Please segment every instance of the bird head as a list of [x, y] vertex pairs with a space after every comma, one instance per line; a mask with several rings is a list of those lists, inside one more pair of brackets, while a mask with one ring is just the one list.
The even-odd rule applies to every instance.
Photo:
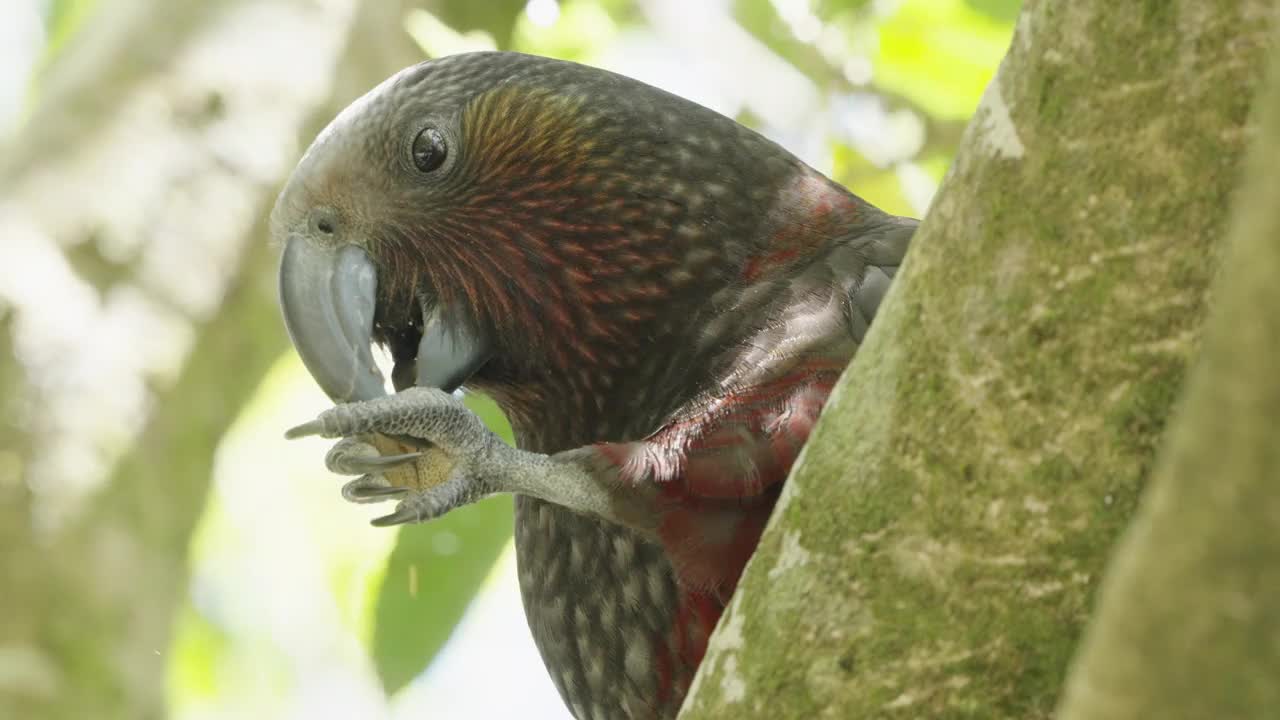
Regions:
[[[313, 141], [283, 190], [272, 215], [272, 234], [283, 246], [279, 290], [286, 324], [299, 355], [322, 389], [338, 403], [369, 399], [385, 392], [369, 348], [374, 342], [388, 346], [394, 361], [393, 383], [453, 389], [464, 383], [539, 381], [597, 393], [620, 376], [643, 374], [644, 363], [698, 363], [700, 317], [743, 283], [743, 267], [760, 249], [762, 229], [787, 183], [816, 174], [772, 142], [708, 109], [629, 78], [577, 64], [514, 53], [473, 53], [424, 62], [396, 74], [347, 108]], [[646, 343], [667, 349], [641, 353]]]

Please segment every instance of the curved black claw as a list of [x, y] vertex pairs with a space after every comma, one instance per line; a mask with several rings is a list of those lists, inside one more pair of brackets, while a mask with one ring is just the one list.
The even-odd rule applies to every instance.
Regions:
[[395, 499], [408, 494], [411, 490], [405, 487], [389, 486], [371, 476], [363, 476], [344, 485], [342, 489], [342, 495], [346, 500], [356, 503], [369, 503]]
[[402, 454], [379, 456], [345, 456], [339, 461], [342, 469], [349, 474], [371, 474], [383, 472], [411, 463], [423, 456], [423, 452], [411, 452]]
[[385, 527], [410, 523], [416, 523], [423, 520], [422, 514], [416, 509], [409, 507], [403, 507], [391, 514], [377, 518], [371, 521], [372, 525], [378, 527]]
[[325, 431], [325, 424], [320, 417], [289, 429], [285, 433], [285, 439], [295, 439], [308, 436], [317, 435], [322, 435]]

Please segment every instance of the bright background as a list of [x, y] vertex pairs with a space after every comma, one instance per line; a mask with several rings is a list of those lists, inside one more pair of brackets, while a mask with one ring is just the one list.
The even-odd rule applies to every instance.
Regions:
[[[322, 464], [325, 441], [283, 442], [282, 430], [314, 415], [327, 403], [283, 343], [275, 307], [231, 304], [231, 288], [269, 275], [259, 217], [307, 142], [305, 129], [342, 70], [332, 64], [361, 5], [354, 0], [248, 0], [206, 3], [210, 9], [191, 12], [191, 2], [149, 3], [139, 0], [0, 0], [0, 132], [8, 165], [0, 177], [0, 368], [7, 422], [0, 429], [0, 497], [19, 498], [28, 526], [19, 541], [37, 548], [62, 531], [91, 522], [96, 501], [139, 457], [169, 464], [175, 483], [202, 488], [209, 470], [196, 450], [218, 439], [210, 489], [164, 500], [200, 516], [192, 536], [174, 539], [186, 559], [185, 598], [153, 612], [174, 615], [170, 645], [153, 649], [167, 665], [166, 694], [174, 718], [568, 718], [534, 650], [521, 610], [510, 542], [510, 501], [497, 499], [400, 532], [370, 528], [366, 520], [388, 510], [345, 504]], [[426, 57], [499, 46], [605, 67], [670, 90], [753, 126], [888, 212], [922, 216], [1013, 30], [1016, 0], [503, 0], [410, 3], [392, 25]], [[182, 389], [191, 367], [216, 351], [233, 409], [230, 414]], [[148, 594], [128, 579], [130, 558], [107, 540], [91, 590]], [[282, 353], [265, 374], [237, 362], [263, 347]], [[97, 93], [76, 91], [73, 79], [98, 72]], [[483, 398], [469, 398], [498, 428], [501, 417]], [[142, 24], [152, 28], [135, 47], [119, 43]], [[163, 437], [147, 437], [157, 418], [165, 418]]]

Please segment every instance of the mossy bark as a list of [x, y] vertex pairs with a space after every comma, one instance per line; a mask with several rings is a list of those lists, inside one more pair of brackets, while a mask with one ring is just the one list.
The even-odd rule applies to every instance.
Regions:
[[1131, 518], [1190, 359], [1195, 354], [1246, 143], [1250, 107], [1269, 45], [1275, 5], [1271, 0], [1042, 0], [1025, 5], [1008, 55], [990, 87], [869, 338], [833, 395], [710, 647], [682, 718], [1041, 718], [1051, 716], [1112, 544]]
[[1218, 281], [1201, 361], [1196, 369], [1142, 506], [1114, 559], [1102, 588], [1098, 611], [1071, 676], [1059, 717], [1063, 720], [1102, 720], [1136, 718], [1239, 720], [1280, 717], [1280, 233], [1280, 59], [1273, 60], [1269, 93], [1262, 114], [1259, 139], [1251, 155], [1252, 171], [1234, 221], [1231, 251]]

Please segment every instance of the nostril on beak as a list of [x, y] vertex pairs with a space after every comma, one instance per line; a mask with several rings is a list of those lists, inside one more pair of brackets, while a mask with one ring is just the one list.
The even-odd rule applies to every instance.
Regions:
[[310, 214], [309, 219], [309, 229], [314, 233], [329, 236], [334, 235], [337, 231], [337, 214], [332, 208], [325, 206], [321, 206], [313, 209]]

